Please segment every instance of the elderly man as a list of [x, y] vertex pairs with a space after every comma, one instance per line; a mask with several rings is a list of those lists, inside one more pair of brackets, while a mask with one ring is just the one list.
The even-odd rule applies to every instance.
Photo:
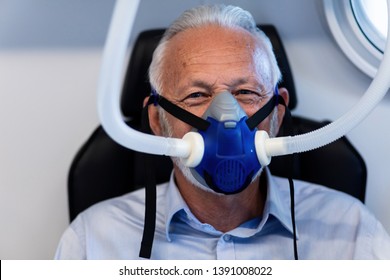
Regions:
[[[381, 225], [360, 202], [348, 196], [326, 188], [303, 182], [295, 182], [295, 206], [297, 235], [291, 218], [289, 186], [289, 180], [273, 177], [267, 169], [255, 164], [244, 165], [243, 169], [250, 170], [237, 180], [235, 170], [236, 166], [230, 167], [220, 178], [205, 171], [186, 167], [179, 159], [173, 158], [174, 168], [170, 181], [157, 187], [157, 214], [153, 248], [150, 258], [155, 259], [293, 259], [296, 254], [302, 259], [357, 259], [390, 258], [390, 238]], [[207, 131], [213, 131], [213, 122], [229, 128], [244, 127], [240, 133], [251, 133], [240, 120], [249, 118], [258, 112], [276, 96], [281, 100], [275, 104], [288, 103], [288, 93], [286, 89], [276, 87], [281, 77], [269, 40], [257, 28], [251, 15], [238, 7], [215, 5], [195, 8], [186, 12], [169, 27], [154, 54], [149, 74], [153, 92], [154, 103], [159, 98], [196, 116], [208, 120], [211, 124]], [[145, 193], [141, 190], [97, 204], [79, 215], [64, 234], [57, 250], [56, 258], [71, 259], [137, 259], [143, 231]], [[150, 126], [154, 134], [180, 138], [195, 127], [172, 112], [168, 113], [158, 105], [148, 107]], [[265, 130], [273, 137], [281, 125], [285, 107], [274, 105], [269, 115], [257, 125], [258, 129]], [[226, 146], [234, 150], [236, 146], [235, 135], [221, 137]], [[237, 122], [224, 122], [221, 111], [237, 116]], [[294, 238], [298, 243], [295, 253], [293, 248]], [[237, 146], [244, 147], [248, 143], [244, 141]], [[221, 141], [216, 131], [215, 141]]]

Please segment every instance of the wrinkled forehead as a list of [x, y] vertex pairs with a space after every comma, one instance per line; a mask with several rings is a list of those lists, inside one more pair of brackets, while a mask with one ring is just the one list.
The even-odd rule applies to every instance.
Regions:
[[213, 25], [209, 25], [200, 27], [188, 29], [177, 34], [171, 38], [167, 45], [163, 66], [164, 72], [166, 76], [164, 81], [172, 81], [190, 66], [199, 66], [202, 64], [214, 64], [217, 71], [220, 65], [222, 71], [224, 66], [234, 67], [244, 63], [248, 64], [248, 67], [252, 67], [254, 75], [258, 75], [264, 78], [264, 84], [267, 80], [266, 76], [271, 76], [266, 72], [270, 72], [269, 62], [261, 42], [257, 37], [245, 30], [239, 27], [224, 27]]

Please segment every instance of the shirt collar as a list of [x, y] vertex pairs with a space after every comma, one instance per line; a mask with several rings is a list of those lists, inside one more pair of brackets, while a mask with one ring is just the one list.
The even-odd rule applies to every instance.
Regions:
[[[287, 187], [288, 189], [288, 181], [286, 185], [280, 186], [274, 179], [266, 167], [264, 171], [267, 177], [267, 197], [261, 221], [257, 227], [256, 232], [260, 232], [271, 216], [275, 217], [283, 227], [293, 234], [290, 209], [290, 201], [289, 196], [286, 195], [282, 188]], [[170, 227], [173, 217], [180, 212], [184, 212], [188, 215], [193, 216], [188, 206], [182, 197], [176, 185], [173, 173], [172, 171], [165, 199], [166, 203], [165, 207], [166, 237], [168, 241], [171, 241], [170, 234]]]

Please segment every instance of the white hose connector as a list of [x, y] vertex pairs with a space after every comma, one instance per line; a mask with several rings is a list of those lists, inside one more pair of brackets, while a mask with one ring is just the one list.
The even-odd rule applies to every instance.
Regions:
[[184, 158], [182, 158], [183, 163], [188, 167], [196, 167], [201, 161], [203, 157], [205, 147], [203, 138], [199, 133], [195, 132], [190, 132], [186, 134], [185, 134], [183, 138], [183, 139], [190, 147], [190, 151], [191, 151], [188, 157]]
[[[272, 156], [283, 155], [308, 151], [324, 146], [338, 139], [343, 136], [368, 116], [368, 115], [386, 94], [390, 86], [390, 28], [388, 30], [386, 45], [382, 61], [375, 77], [365, 94], [355, 106], [347, 113], [335, 121], [324, 127], [314, 131], [304, 134], [291, 137], [271, 138], [264, 141], [265, 145], [266, 155], [272, 157]], [[390, 0], [387, 1], [388, 15], [388, 27], [390, 24]]]
[[260, 131], [256, 131], [255, 138], [255, 148], [257, 157], [261, 166], [268, 166], [271, 161], [271, 156], [268, 155], [265, 146], [266, 148], [265, 141], [269, 139], [269, 135], [266, 131], [262, 130], [258, 130]]

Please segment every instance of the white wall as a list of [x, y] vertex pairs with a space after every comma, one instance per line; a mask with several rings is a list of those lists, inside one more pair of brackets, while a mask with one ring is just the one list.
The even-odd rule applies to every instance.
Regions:
[[37, 0], [33, 1], [7, 0], [0, 2], [0, 259], [52, 259], [59, 238], [68, 222], [66, 183], [68, 170], [72, 159], [78, 149], [98, 123], [95, 104], [96, 88], [100, 65], [101, 51], [113, 6], [113, 1], [84, 1], [70, 0], [53, 1]]
[[[75, 153], [98, 123], [95, 105], [96, 101], [96, 89], [102, 48], [113, 5], [113, 0], [70, 0], [44, 1], [1, 0], [0, 6], [0, 259], [52, 259], [58, 239], [68, 223], [66, 184], [68, 168]], [[361, 97], [370, 80], [350, 63], [334, 43], [323, 18], [320, 0], [278, 0], [240, 1], [223, 1], [238, 4], [252, 12], [260, 23], [272, 23], [277, 26], [285, 44], [295, 78], [299, 101], [296, 114], [307, 116], [320, 120], [327, 119], [333, 120], [345, 112]], [[387, 202], [390, 198], [390, 147], [390, 134], [386, 120], [390, 120], [390, 96], [387, 96], [369, 117], [348, 135], [353, 144], [360, 150], [368, 166], [368, 185], [366, 203], [390, 232], [390, 210]], [[223, 2], [219, 1], [142, 0], [135, 26], [136, 30], [165, 26], [183, 10], [199, 3]]]

